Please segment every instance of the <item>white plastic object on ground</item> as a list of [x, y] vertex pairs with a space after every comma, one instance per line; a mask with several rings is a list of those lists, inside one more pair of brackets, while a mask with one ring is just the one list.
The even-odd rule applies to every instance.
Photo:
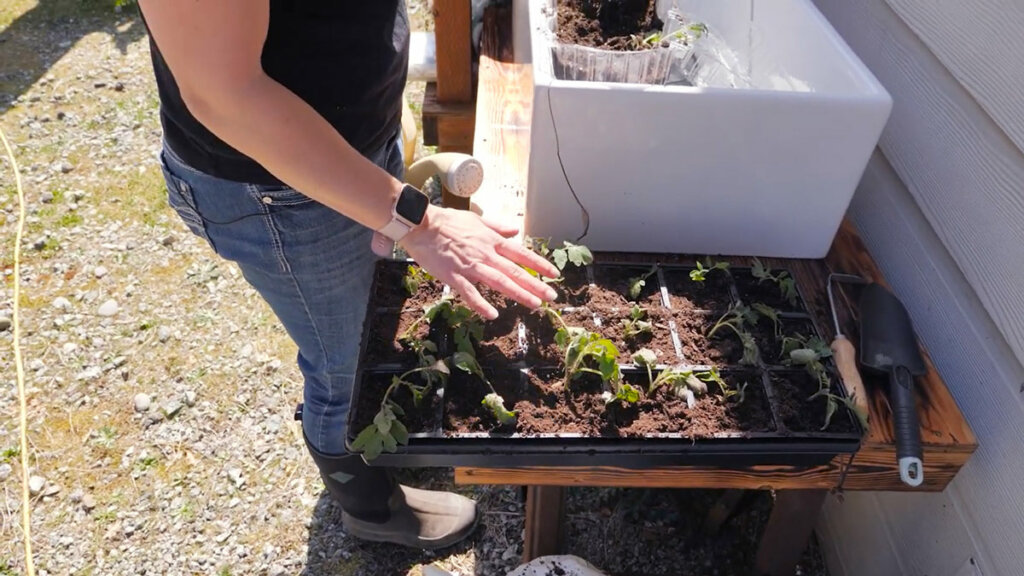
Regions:
[[565, 576], [608, 576], [581, 558], [570, 555], [561, 555], [559, 556], [547, 556], [538, 558], [520, 567], [508, 574], [508, 576], [546, 576], [553, 573], [553, 568], [560, 568]]

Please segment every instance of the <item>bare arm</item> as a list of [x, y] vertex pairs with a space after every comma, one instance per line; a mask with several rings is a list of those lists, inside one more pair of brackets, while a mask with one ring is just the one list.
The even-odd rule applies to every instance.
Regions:
[[[268, 0], [139, 0], [155, 41], [174, 75], [186, 105], [195, 118], [225, 142], [256, 161], [282, 181], [327, 206], [374, 230], [390, 221], [391, 208], [402, 184], [351, 147], [314, 109], [263, 71], [260, 60], [269, 22]], [[508, 238], [517, 231], [486, 222], [472, 213], [430, 207], [423, 223], [404, 238], [401, 245], [428, 271], [460, 292], [474, 310], [491, 319], [497, 312], [480, 295], [472, 283], [481, 282], [532, 308], [544, 300], [553, 298], [554, 290], [528, 275], [517, 264], [528, 266], [551, 278], [559, 274], [556, 268]]]

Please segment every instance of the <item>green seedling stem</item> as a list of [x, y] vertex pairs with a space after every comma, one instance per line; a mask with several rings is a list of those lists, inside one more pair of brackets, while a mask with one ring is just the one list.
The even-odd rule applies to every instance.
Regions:
[[795, 279], [786, 271], [782, 271], [777, 274], [773, 274], [770, 268], [766, 267], [759, 259], [755, 257], [751, 268], [751, 274], [758, 279], [759, 283], [767, 280], [776, 283], [779, 289], [781, 296], [788, 301], [791, 306], [796, 307], [798, 303], [798, 294], [795, 283]]
[[427, 385], [417, 385], [409, 379], [413, 374], [434, 372], [441, 379], [450, 372], [444, 361], [437, 361], [434, 365], [412, 369], [399, 376], [393, 376], [391, 383], [385, 391], [379, 409], [372, 422], [362, 430], [352, 444], [352, 451], [362, 451], [367, 460], [376, 459], [383, 451], [394, 453], [399, 444], [404, 445], [408, 444], [408, 430], [398, 417], [404, 415], [404, 410], [391, 400], [391, 395], [400, 386], [406, 386], [413, 396], [414, 401], [418, 404], [431, 387], [431, 379], [427, 379]]
[[735, 333], [742, 343], [744, 352], [740, 362], [742, 364], [753, 365], [757, 363], [759, 356], [757, 345], [745, 326], [756, 324], [758, 319], [757, 312], [741, 303], [737, 302], [720, 318], [708, 333], [708, 339], [712, 338], [721, 328], [727, 327]]

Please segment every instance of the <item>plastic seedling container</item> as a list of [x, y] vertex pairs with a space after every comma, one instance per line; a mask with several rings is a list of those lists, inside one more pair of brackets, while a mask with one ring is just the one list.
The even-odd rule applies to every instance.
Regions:
[[[753, 365], [718, 364], [719, 371], [729, 384], [747, 383], [744, 401], [734, 405], [737, 425], [699, 434], [689, 429], [647, 433], [584, 433], [571, 426], [541, 433], [519, 426], [500, 426], [479, 403], [486, 390], [481, 380], [454, 369], [445, 384], [436, 386], [411, 424], [408, 444], [371, 460], [371, 465], [402, 466], [467, 466], [600, 465], [634, 467], [669, 464], [738, 465], [823, 465], [840, 453], [853, 453], [860, 445], [862, 429], [852, 413], [840, 405], [827, 432], [819, 430], [825, 407], [806, 403], [811, 392], [805, 371], [782, 362], [766, 348]], [[671, 345], [665, 349], [652, 373], [671, 367], [705, 371], [710, 367], [695, 360], [682, 344], [694, 318], [703, 315], [713, 321], [744, 294], [738, 288], [751, 269], [738, 267], [709, 274], [705, 283], [713, 290], [727, 295], [709, 310], [697, 309], [688, 266], [658, 265], [640, 295], [640, 300], [670, 334]], [[544, 383], [560, 382], [563, 376], [559, 360], [530, 353], [534, 347], [544, 345], [550, 334], [534, 337], [544, 326], [522, 314], [514, 325], [495, 332], [495, 338], [510, 336], [526, 349], [495, 362], [481, 360], [481, 365], [495, 389], [511, 407], [518, 399], [537, 406], [554, 399], [545, 393]], [[349, 446], [372, 417], [389, 377], [415, 367], [415, 358], [407, 357], [404, 363], [374, 364], [369, 349], [377, 331], [395, 334], [394, 321], [384, 312], [410, 309], [407, 305], [380, 308], [374, 301], [366, 316], [349, 420]], [[563, 305], [562, 314], [578, 324], [592, 317], [612, 317], [615, 306], [610, 295], [621, 289], [619, 279], [649, 270], [655, 261], [644, 263], [599, 260], [573, 276], [575, 284], [588, 290], [573, 306]], [[821, 335], [801, 296], [793, 308], [781, 314], [783, 331], [794, 330], [805, 336]], [[383, 294], [386, 290], [379, 282], [392, 282], [408, 263], [380, 262], [372, 294]], [[624, 380], [642, 388], [648, 383], [647, 370], [620, 360]], [[429, 337], [438, 344], [438, 357], [448, 357], [456, 350], [443, 328], [433, 327]], [[834, 395], [845, 397], [844, 386], [829, 363]], [[717, 385], [712, 384], [701, 402], [719, 402]], [[761, 424], [746, 426], [747, 414], [761, 413]], [[407, 414], [411, 412], [408, 398], [398, 397]], [[423, 291], [439, 292], [438, 285], [420, 287]], [[771, 341], [760, 337], [757, 344]]]

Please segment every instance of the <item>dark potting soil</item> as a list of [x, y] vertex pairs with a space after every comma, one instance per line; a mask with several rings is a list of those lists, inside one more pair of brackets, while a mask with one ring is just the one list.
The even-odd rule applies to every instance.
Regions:
[[[753, 276], [748, 269], [739, 269], [732, 272], [740, 299], [747, 304], [758, 302], [784, 312], [806, 312], [806, 308], [798, 294], [794, 304], [783, 296], [778, 284], [770, 280], [761, 281]], [[782, 270], [772, 270], [772, 274], [779, 274]]]
[[[399, 386], [389, 397], [404, 410], [405, 414], [398, 416], [410, 433], [434, 432], [439, 426], [439, 407], [441, 400], [435, 392], [427, 393], [419, 407], [415, 405], [411, 394], [405, 386]], [[354, 428], [348, 434], [355, 436], [372, 422], [380, 407], [385, 392], [390, 385], [395, 373], [367, 373], [359, 384], [359, 395], [352, 423]], [[407, 378], [419, 385], [425, 383], [418, 373]]]
[[736, 334], [727, 327], [722, 328], [710, 339], [706, 336], [720, 317], [717, 313], [690, 313], [673, 313], [682, 349], [683, 356], [688, 363], [703, 365], [737, 365], [743, 356], [743, 346]]
[[[819, 388], [817, 380], [805, 371], [772, 372], [770, 376], [781, 418], [785, 427], [791, 432], [810, 433], [819, 433], [825, 421], [827, 402], [827, 398], [820, 397], [807, 401]], [[851, 419], [848, 410], [840, 403], [825, 433], [842, 433], [855, 432], [856, 428]], [[834, 377], [833, 379], [832, 394], [839, 395]]]
[[659, 307], [642, 308], [645, 313], [642, 320], [652, 324], [650, 332], [646, 332], [627, 338], [625, 322], [630, 320], [631, 308], [617, 307], [597, 316], [602, 324], [597, 326], [593, 315], [589, 317], [585, 327], [589, 330], [597, 332], [612, 341], [619, 352], [618, 360], [620, 364], [632, 364], [633, 353], [644, 347], [656, 352], [659, 363], [673, 365], [679, 362], [671, 337], [671, 331], [668, 321], [669, 317], [666, 311]]
[[[404, 311], [370, 312], [375, 314], [368, 337], [365, 364], [370, 367], [386, 364], [398, 363], [404, 366], [415, 366], [417, 362], [416, 354], [401, 344], [398, 339], [418, 319], [422, 316], [422, 309], [409, 309]], [[413, 333], [418, 339], [426, 339], [430, 334], [430, 325], [422, 321], [416, 328]]]
[[687, 269], [665, 269], [663, 273], [670, 303], [673, 311], [707, 310], [722, 311], [728, 309], [732, 302], [731, 294], [729, 289], [730, 279], [728, 272], [720, 270], [715, 270], [707, 273], [704, 282], [693, 281]]
[[442, 296], [443, 284], [435, 280], [421, 282], [415, 294], [410, 295], [403, 285], [402, 279], [407, 273], [409, 265], [405, 263], [385, 263], [376, 267], [374, 286], [378, 288], [371, 296], [371, 303], [370, 310], [377, 308], [414, 308], [420, 310], [425, 306], [435, 301]]
[[526, 351], [526, 340], [520, 341], [519, 327], [521, 320], [530, 312], [524, 307], [505, 298], [499, 301], [491, 300], [500, 314], [496, 320], [484, 323], [483, 339], [476, 345], [476, 354], [480, 365], [496, 368], [504, 368], [510, 364], [522, 361], [525, 357]]
[[560, 42], [617, 51], [640, 50], [650, 47], [638, 40], [662, 29], [663, 24], [656, 14], [656, 0], [558, 0], [558, 38]]
[[545, 434], [576, 434], [592, 437], [641, 437], [664, 433], [678, 433], [697, 438], [726, 433], [738, 433], [774, 430], [774, 423], [758, 375], [754, 372], [723, 373], [723, 377], [731, 386], [740, 387], [744, 381], [749, 383], [744, 401], [726, 400], [714, 384], [709, 385], [709, 394], [699, 397], [693, 410], [688, 408], [684, 399], [676, 397], [667, 387], [660, 387], [647, 397], [647, 373], [625, 373], [624, 379], [644, 392], [636, 405], [606, 405], [601, 395], [603, 388], [599, 378], [588, 375], [572, 381], [566, 394], [561, 371], [533, 371], [525, 374], [515, 371], [501, 371], [490, 374], [491, 384], [504, 399], [507, 407], [518, 414], [515, 428], [502, 426], [480, 403], [489, 390], [478, 378], [453, 375], [446, 390], [445, 433], [496, 432], [533, 436]]
[[782, 355], [782, 346], [784, 337], [794, 337], [798, 335], [806, 338], [816, 333], [811, 322], [806, 320], [799, 320], [781, 319], [779, 323], [781, 333], [781, 337], [776, 334], [774, 326], [770, 319], [762, 317], [759, 321], [755, 330], [751, 332], [760, 349], [761, 356], [766, 364], [781, 365], [788, 359]]
[[594, 273], [595, 285], [590, 288], [590, 299], [587, 306], [595, 311], [599, 311], [616, 308], [628, 307], [632, 301], [646, 307], [662, 307], [659, 281], [656, 273], [647, 276], [641, 289], [638, 297], [634, 300], [629, 297], [629, 289], [634, 279], [642, 277], [651, 271], [651, 267], [632, 267], [606, 265], [594, 267]]
[[586, 268], [578, 267], [569, 264], [562, 272], [562, 281], [551, 284], [559, 294], [554, 304], [557, 308], [566, 306], [577, 307], [585, 306], [589, 303], [591, 287], [589, 283]]
[[[445, 402], [444, 431], [464, 433], [480, 432], [497, 433], [510, 433], [515, 431], [515, 427], [503, 425], [482, 403], [484, 397], [492, 391], [479, 377], [461, 372], [452, 375], [445, 388]], [[508, 409], [512, 409], [513, 400], [524, 396], [525, 387], [521, 381], [521, 372], [516, 370], [487, 371], [488, 378], [496, 393], [502, 396]]]

